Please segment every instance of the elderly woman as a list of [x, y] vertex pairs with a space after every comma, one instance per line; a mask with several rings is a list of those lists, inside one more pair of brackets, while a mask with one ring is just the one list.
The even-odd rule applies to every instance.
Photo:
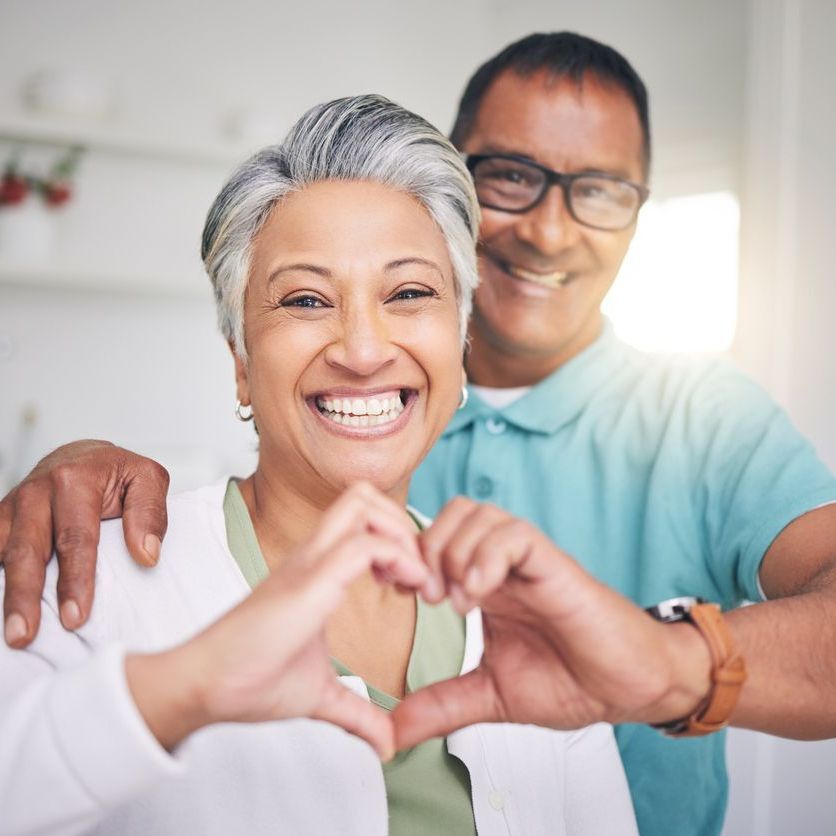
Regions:
[[388, 759], [395, 743], [388, 711], [407, 693], [475, 668], [483, 650], [479, 612], [425, 603], [429, 579], [415, 540], [425, 520], [404, 508], [410, 477], [462, 399], [462, 340], [476, 277], [474, 246], [479, 214], [468, 174], [450, 144], [424, 120], [379, 97], [358, 97], [315, 107], [298, 122], [282, 145], [261, 152], [236, 170], [208, 213], [202, 255], [215, 290], [220, 324], [234, 355], [239, 419], [255, 421], [260, 439], [257, 471], [244, 480], [231, 479], [170, 500], [166, 558], [151, 576], [131, 562], [117, 522], [105, 525], [100, 542], [96, 602], [89, 623], [72, 633], [61, 628], [54, 594], [47, 593], [41, 634], [27, 652], [0, 647], [0, 833], [378, 833], [634, 832], [633, 812], [609, 727], [601, 725], [574, 734], [506, 724], [472, 726], [404, 751], [382, 766], [374, 751]]

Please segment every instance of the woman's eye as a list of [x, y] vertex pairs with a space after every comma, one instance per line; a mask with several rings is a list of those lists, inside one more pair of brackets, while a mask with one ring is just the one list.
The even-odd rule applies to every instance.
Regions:
[[310, 308], [315, 308], [326, 307], [324, 301], [316, 296], [308, 295], [300, 295], [283, 300], [280, 304], [283, 307]]
[[397, 291], [390, 299], [390, 301], [397, 301], [408, 300], [431, 297], [436, 295], [435, 292], [427, 288], [405, 288]]

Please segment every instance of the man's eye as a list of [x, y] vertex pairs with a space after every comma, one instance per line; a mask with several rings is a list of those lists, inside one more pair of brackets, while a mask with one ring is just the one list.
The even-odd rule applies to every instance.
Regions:
[[526, 177], [525, 173], [518, 170], [510, 169], [498, 170], [488, 173], [487, 177], [494, 180], [516, 184], [528, 183], [530, 178]]
[[310, 295], [300, 295], [284, 300], [280, 303], [282, 307], [311, 308], [316, 308], [327, 307], [321, 298]]

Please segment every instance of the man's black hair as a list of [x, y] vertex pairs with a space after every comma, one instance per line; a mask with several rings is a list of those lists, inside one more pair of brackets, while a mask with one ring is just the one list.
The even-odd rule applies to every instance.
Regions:
[[648, 99], [645, 85], [628, 61], [613, 48], [587, 37], [570, 32], [532, 34], [511, 44], [482, 65], [470, 79], [461, 98], [450, 139], [460, 149], [472, 129], [482, 100], [493, 81], [507, 69], [525, 77], [545, 69], [554, 79], [569, 78], [580, 85], [586, 74], [592, 74], [602, 81], [618, 86], [628, 94], [635, 105], [643, 136], [643, 160], [645, 172], [649, 171], [651, 151]]

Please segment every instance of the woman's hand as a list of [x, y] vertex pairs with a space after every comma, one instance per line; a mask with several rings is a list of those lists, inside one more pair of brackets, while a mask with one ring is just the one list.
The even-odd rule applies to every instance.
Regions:
[[103, 441], [80, 441], [62, 446], [41, 460], [29, 475], [0, 502], [0, 561], [5, 567], [6, 581], [4, 603], [5, 639], [9, 645], [20, 649], [31, 643], [38, 631], [46, 566], [55, 548], [59, 562], [58, 603], [62, 622], [67, 629], [76, 629], [87, 620], [92, 606], [97, 545], [101, 520], [122, 516], [126, 543], [133, 558], [142, 565], [153, 565], [159, 557], [160, 543], [166, 531], [166, 497], [169, 475], [158, 463]]
[[459, 498], [450, 502], [419, 540], [432, 574], [423, 588], [424, 598], [435, 602], [447, 593], [460, 613], [477, 604], [483, 609], [484, 653], [480, 666], [464, 676], [439, 683], [407, 697], [394, 712], [398, 748], [410, 747], [421, 741], [480, 721], [529, 723], [560, 729], [575, 729], [599, 721], [661, 722], [690, 714], [708, 691], [710, 660], [705, 642], [690, 625], [661, 625], [627, 599], [595, 580], [535, 527], [494, 507]]
[[129, 656], [126, 663], [128, 684], [150, 729], [167, 749], [200, 727], [219, 722], [253, 722], [301, 717], [329, 721], [365, 739], [386, 759], [395, 751], [391, 717], [339, 683], [329, 659], [324, 633], [325, 624], [343, 598], [347, 586], [370, 569], [382, 580], [413, 590], [425, 582], [428, 571], [420, 557], [413, 524], [403, 509], [366, 483], [350, 488], [325, 514], [313, 539], [300, 547], [243, 602], [186, 644], [162, 654]]

